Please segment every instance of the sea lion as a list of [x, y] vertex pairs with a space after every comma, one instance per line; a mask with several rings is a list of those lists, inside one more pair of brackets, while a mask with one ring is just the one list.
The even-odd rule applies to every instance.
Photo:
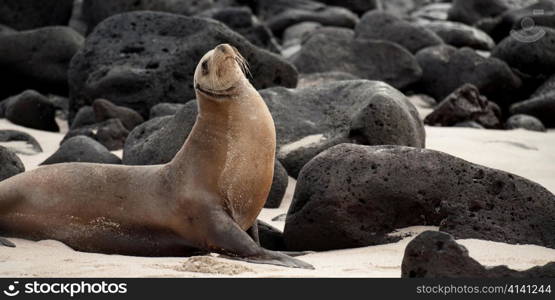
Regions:
[[[223, 43], [205, 54], [195, 70], [194, 82], [199, 109], [196, 123], [181, 149], [170, 162], [164, 165], [144, 166], [131, 166], [79, 163], [68, 163], [45, 166], [10, 178], [0, 183], [0, 235], [33, 239], [56, 239], [79, 251], [142, 256], [186, 256], [208, 251], [219, 253], [250, 262], [302, 268], [313, 268], [308, 264], [282, 253], [261, 248], [246, 231], [254, 225], [269, 193], [272, 182], [276, 142], [276, 135], [273, 120], [265, 103], [246, 77], [246, 62], [235, 48]], [[8, 240], [0, 240], [2, 244], [10, 245]]]

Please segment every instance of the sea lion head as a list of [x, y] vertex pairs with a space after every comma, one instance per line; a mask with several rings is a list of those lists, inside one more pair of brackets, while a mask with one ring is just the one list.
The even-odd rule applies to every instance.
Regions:
[[200, 61], [196, 68], [194, 78], [195, 92], [213, 100], [224, 100], [232, 97], [238, 93], [237, 89], [242, 85], [244, 81], [248, 81], [245, 76], [248, 71], [246, 61], [235, 47], [228, 44], [220, 44], [205, 54]]

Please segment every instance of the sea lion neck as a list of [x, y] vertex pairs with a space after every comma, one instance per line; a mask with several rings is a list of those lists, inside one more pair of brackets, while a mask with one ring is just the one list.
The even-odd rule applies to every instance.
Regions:
[[[238, 141], [237, 137], [243, 135], [246, 129], [259, 128], [258, 120], [248, 116], [260, 110], [263, 101], [252, 86], [241, 86], [235, 90], [241, 95], [223, 99], [214, 99], [197, 92], [198, 113], [196, 123], [184, 144], [172, 161], [167, 164], [168, 170], [179, 170], [179, 172], [169, 172], [175, 175], [171, 180], [179, 182], [183, 169], [187, 172], [195, 172], [196, 176], [205, 177], [204, 183], [211, 182], [206, 178], [215, 176], [212, 183], [217, 186], [218, 175], [222, 172], [221, 168], [225, 166], [229, 149]], [[206, 163], [198, 165], [198, 161], [211, 161], [208, 167]]]

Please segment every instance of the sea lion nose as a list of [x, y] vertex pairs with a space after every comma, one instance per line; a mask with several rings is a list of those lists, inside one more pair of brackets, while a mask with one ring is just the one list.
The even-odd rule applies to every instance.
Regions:
[[231, 46], [228, 44], [221, 44], [216, 47], [216, 50], [218, 50], [225, 54], [231, 52]]

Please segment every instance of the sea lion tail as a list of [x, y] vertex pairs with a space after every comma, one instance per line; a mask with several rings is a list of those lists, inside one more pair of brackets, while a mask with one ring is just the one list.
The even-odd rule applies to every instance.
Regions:
[[13, 248], [17, 246], [12, 242], [4, 238], [0, 237], [0, 246], [12, 247]]

